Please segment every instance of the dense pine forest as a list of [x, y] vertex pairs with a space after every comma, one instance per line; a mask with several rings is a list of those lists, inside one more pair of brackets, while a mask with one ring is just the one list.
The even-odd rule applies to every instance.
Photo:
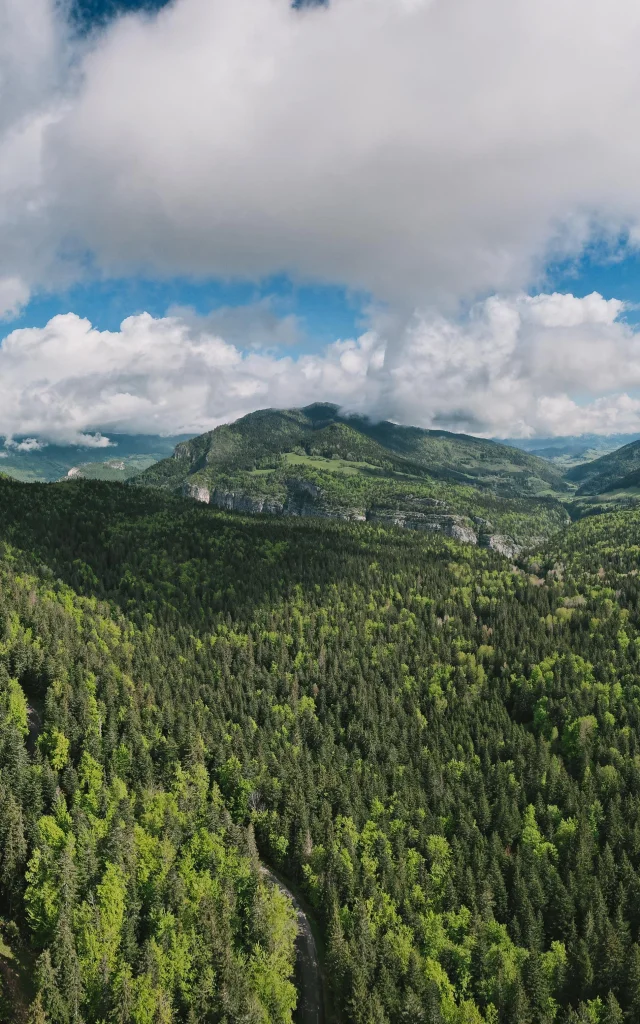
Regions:
[[65, 1023], [291, 1022], [297, 995], [293, 975], [295, 920], [289, 901], [261, 875], [260, 862], [272, 866], [304, 894], [324, 939], [323, 960], [335, 1018], [355, 1024], [615, 1024], [640, 1018], [640, 512], [626, 511], [585, 518], [515, 563], [490, 550], [429, 534], [323, 519], [241, 518], [154, 490], [91, 481], [29, 486], [0, 479], [0, 899], [3, 1020]]

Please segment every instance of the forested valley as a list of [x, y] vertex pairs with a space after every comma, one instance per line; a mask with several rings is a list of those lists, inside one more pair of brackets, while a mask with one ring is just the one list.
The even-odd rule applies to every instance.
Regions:
[[2, 1016], [5, 1021], [166, 1024], [289, 1024], [295, 1011], [294, 915], [290, 902], [261, 875], [260, 862], [271, 866], [303, 893], [321, 930], [331, 1017], [352, 1024], [616, 1024], [640, 1021], [640, 515], [632, 510], [584, 518], [519, 560], [431, 534], [321, 519], [242, 518], [155, 490], [90, 481], [38, 486], [0, 480], [0, 881]]

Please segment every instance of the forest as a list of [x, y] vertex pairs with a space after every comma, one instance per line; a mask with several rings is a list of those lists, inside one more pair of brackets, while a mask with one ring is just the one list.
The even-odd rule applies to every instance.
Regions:
[[348, 1024], [615, 1024], [640, 1021], [640, 512], [631, 510], [585, 517], [512, 562], [494, 551], [426, 533], [324, 519], [247, 518], [214, 510], [163, 491], [95, 481], [42, 485], [0, 480], [0, 967], [3, 1019], [35, 1022], [265, 1024], [295, 1021], [294, 914], [290, 903], [260, 872], [260, 863], [273, 867], [305, 896], [320, 929], [331, 1016]]

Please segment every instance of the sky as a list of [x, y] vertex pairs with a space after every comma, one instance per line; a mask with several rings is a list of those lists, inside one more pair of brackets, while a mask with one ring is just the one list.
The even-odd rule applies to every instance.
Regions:
[[352, 411], [402, 422], [501, 437], [637, 432], [640, 419], [640, 6], [630, 0], [389, 0], [343, 0], [291, 6], [288, 0], [175, 0], [161, 9], [103, 0], [0, 0], [0, 435], [92, 445], [100, 432], [196, 433], [261, 407], [333, 401]]

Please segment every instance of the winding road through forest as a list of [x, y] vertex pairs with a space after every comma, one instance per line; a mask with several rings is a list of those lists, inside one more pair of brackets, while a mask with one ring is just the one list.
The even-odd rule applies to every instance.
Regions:
[[262, 869], [264, 873], [292, 902], [297, 916], [298, 932], [296, 940], [296, 952], [295, 981], [298, 994], [298, 1003], [294, 1016], [295, 1024], [325, 1024], [324, 982], [320, 965], [317, 946], [309, 920], [299, 901], [283, 881], [269, 869], [263, 865]]

